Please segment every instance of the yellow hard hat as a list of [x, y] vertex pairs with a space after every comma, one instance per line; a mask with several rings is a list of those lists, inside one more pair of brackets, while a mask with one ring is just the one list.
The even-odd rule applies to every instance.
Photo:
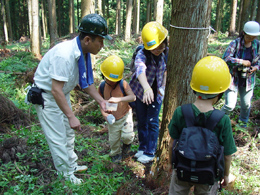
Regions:
[[100, 68], [102, 73], [105, 77], [106, 78], [111, 81], [115, 82], [120, 81], [123, 77], [124, 68], [124, 64], [123, 60], [119, 57], [115, 55], [114, 55], [107, 57], [102, 63]]
[[147, 50], [152, 50], [156, 48], [164, 41], [168, 34], [168, 30], [159, 23], [155, 21], [153, 21], [148, 23], [143, 27], [142, 32], [141, 34], [144, 45], [144, 48]]
[[192, 76], [190, 84], [191, 88], [195, 91], [204, 94], [218, 94], [224, 92], [229, 88], [231, 80], [231, 77], [228, 66], [224, 60], [218, 57], [214, 56], [207, 56], [198, 61], [193, 70]]

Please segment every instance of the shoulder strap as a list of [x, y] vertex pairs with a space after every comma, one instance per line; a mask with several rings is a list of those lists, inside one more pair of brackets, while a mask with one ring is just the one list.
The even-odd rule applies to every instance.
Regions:
[[181, 106], [182, 112], [184, 116], [184, 117], [187, 127], [193, 126], [195, 122], [195, 118], [194, 113], [192, 108], [192, 104], [186, 104]]
[[213, 110], [210, 116], [206, 121], [206, 128], [211, 130], [213, 131], [215, 127], [218, 123], [223, 117], [225, 114], [226, 113], [217, 109], [216, 109], [214, 110]]
[[[215, 127], [218, 123], [223, 117], [225, 114], [226, 113], [217, 109], [216, 109], [214, 110], [213, 110], [210, 116], [206, 121], [205, 127], [213, 131]], [[193, 126], [195, 123], [195, 119], [194, 112], [192, 108], [192, 104], [186, 104], [181, 106], [182, 112], [184, 116], [187, 127]]]
[[104, 98], [104, 93], [105, 81], [102, 81], [100, 85], [100, 91], [103, 98]]
[[120, 86], [120, 88], [124, 96], [126, 96], [126, 95], [123, 84], [124, 80], [122, 79], [121, 79], [119, 84]]

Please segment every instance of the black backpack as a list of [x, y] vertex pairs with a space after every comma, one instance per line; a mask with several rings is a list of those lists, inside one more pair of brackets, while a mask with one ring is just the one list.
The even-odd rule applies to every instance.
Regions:
[[[224, 176], [224, 147], [220, 145], [218, 139], [213, 130], [218, 123], [225, 114], [225, 113], [219, 110], [215, 109], [207, 120], [205, 114], [201, 113], [197, 118], [194, 117], [194, 113], [191, 104], [187, 104], [182, 106], [181, 106], [187, 127], [183, 129], [179, 139], [178, 140], [174, 140], [174, 144], [172, 154], [172, 159], [173, 165], [176, 170], [178, 179], [183, 181], [192, 182], [198, 184], [204, 184], [213, 185], [216, 179], [221, 180]], [[198, 121], [201, 116], [204, 120], [204, 126], [196, 126]]]
[[[124, 96], [128, 95], [126, 94], [124, 89], [123, 82], [125, 80], [121, 79], [119, 82], [119, 85], [122, 92]], [[104, 98], [104, 93], [105, 81], [102, 81], [100, 85], [100, 91], [103, 98]], [[135, 108], [135, 102], [129, 102], [129, 105], [133, 108]]]
[[[132, 73], [134, 73], [136, 69], [135, 65], [134, 61], [135, 63], [135, 59], [137, 54], [139, 50], [144, 49], [144, 45], [142, 44], [141, 44], [137, 46], [132, 56], [131, 61], [129, 65], [129, 67]], [[150, 55], [145, 52], [146, 57], [147, 59], [145, 63], [146, 64], [150, 64], [151, 60], [151, 55]], [[168, 49], [166, 49], [164, 53], [165, 53], [165, 57], [164, 59], [165, 63], [167, 63], [168, 53]]]

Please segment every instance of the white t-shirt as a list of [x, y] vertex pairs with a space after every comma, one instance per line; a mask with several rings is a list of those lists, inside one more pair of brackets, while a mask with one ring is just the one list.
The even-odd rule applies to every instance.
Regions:
[[68, 93], [75, 88], [75, 87], [79, 82], [79, 77], [78, 60], [81, 54], [81, 53], [78, 47], [76, 37], [72, 40], [66, 41], [58, 44], [48, 51], [44, 56], [39, 64], [37, 69], [35, 73], [34, 80], [37, 86], [45, 91], [50, 93], [52, 86], [52, 79], [59, 81], [64, 81], [65, 83], [63, 89], [64, 94]]

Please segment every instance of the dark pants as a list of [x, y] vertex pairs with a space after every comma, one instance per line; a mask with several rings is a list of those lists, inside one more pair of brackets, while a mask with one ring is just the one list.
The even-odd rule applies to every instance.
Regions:
[[155, 154], [157, 145], [159, 130], [159, 117], [160, 109], [162, 104], [160, 104], [155, 100], [152, 104], [148, 105], [147, 105], [137, 98], [136, 103], [136, 111], [138, 124], [138, 128], [139, 146], [139, 150], [144, 151], [145, 155], [153, 157]]

